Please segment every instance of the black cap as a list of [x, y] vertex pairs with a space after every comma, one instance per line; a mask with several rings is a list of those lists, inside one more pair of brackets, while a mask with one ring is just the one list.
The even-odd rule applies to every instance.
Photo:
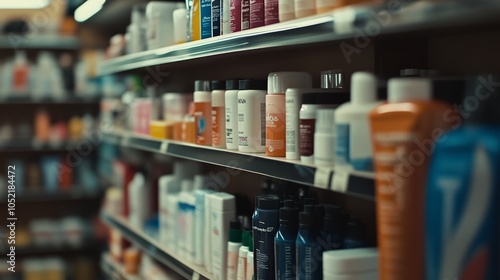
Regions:
[[238, 90], [239, 88], [239, 80], [227, 80], [225, 84], [225, 89], [228, 90]]
[[258, 200], [258, 207], [259, 209], [268, 210], [278, 210], [280, 206], [280, 200], [278, 196], [272, 195], [266, 195], [264, 196], [260, 196]]
[[309, 229], [318, 227], [317, 226], [317, 216], [314, 211], [314, 206], [312, 205], [304, 205], [304, 211], [300, 213], [299, 218], [299, 222], [300, 228], [305, 228]]
[[215, 80], [211, 81], [211, 89], [214, 90], [225, 90], [226, 88], [226, 81], [220, 80]]
[[330, 93], [326, 92], [314, 93], [309, 93], [303, 94], [302, 99], [302, 103], [305, 104], [339, 104], [347, 102], [351, 101], [350, 100], [350, 95], [347, 91], [345, 92], [340, 92]]
[[349, 223], [347, 224], [346, 228], [345, 237], [348, 238], [354, 238], [360, 240], [366, 240], [366, 227], [361, 221], [361, 219], [357, 218], [351, 218]]
[[286, 223], [294, 225], [297, 225], [298, 223], [299, 210], [295, 206], [295, 202], [292, 200], [285, 200], [284, 203], [284, 207], [280, 209], [280, 223]]
[[239, 90], [267, 90], [267, 80], [252, 80], [246, 79], [248, 80], [240, 80], [239, 83]]
[[334, 205], [326, 205], [324, 208], [325, 214], [323, 226], [323, 230], [327, 232], [328, 233], [340, 232], [344, 226], [344, 218], [341, 213], [341, 209], [340, 206]]
[[468, 124], [477, 124], [500, 125], [500, 75], [488, 74], [486, 75], [480, 75], [471, 80], [467, 83], [466, 96], [462, 104], [465, 110], [464, 114], [465, 122]]
[[211, 81], [203, 80], [196, 80], [195, 83], [195, 91], [211, 91], [210, 82]]

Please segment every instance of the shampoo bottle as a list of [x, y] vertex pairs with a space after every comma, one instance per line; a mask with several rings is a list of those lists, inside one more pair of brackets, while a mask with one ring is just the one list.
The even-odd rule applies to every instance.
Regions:
[[340, 207], [335, 205], [325, 205], [325, 216], [321, 233], [322, 238], [325, 243], [325, 251], [341, 249], [342, 247], [344, 236], [344, 217], [342, 216]]
[[279, 210], [280, 202], [279, 197], [272, 195], [268, 195], [259, 197], [257, 210], [258, 214], [258, 221], [252, 225], [254, 231], [259, 232], [255, 237], [254, 243], [255, 252], [257, 257], [256, 262], [256, 279], [261, 280], [274, 279], [275, 275], [274, 240], [279, 227]]
[[487, 280], [500, 279], [500, 271], [498, 266], [500, 237], [500, 207], [498, 203], [500, 199], [500, 177], [498, 171], [500, 167], [500, 97], [499, 86], [500, 76], [482, 75], [468, 83], [463, 114], [466, 123], [458, 129], [462, 121], [457, 115], [450, 119], [457, 130], [450, 132], [438, 139], [431, 162], [425, 197], [426, 279], [430, 280], [451, 279], [483, 279]]
[[341, 168], [360, 171], [373, 171], [372, 149], [372, 145], [370, 141], [369, 112], [381, 103], [376, 101], [377, 85], [377, 79], [373, 74], [365, 72], [357, 72], [353, 74], [351, 82], [351, 102], [343, 104], [336, 109], [335, 114], [335, 131], [336, 135], [335, 144], [335, 164], [336, 168]]
[[239, 253], [242, 246], [242, 236], [241, 225], [238, 221], [234, 221], [230, 223], [229, 238], [227, 256], [227, 280], [236, 280], [237, 276], [239, 260]]
[[196, 119], [196, 144], [210, 146], [212, 145], [212, 117], [211, 104], [212, 100], [210, 88], [210, 82], [206, 81], [197, 80], [195, 83], [194, 102], [195, 110], [194, 114]]
[[353, 249], [367, 247], [366, 227], [359, 218], [351, 218], [349, 223], [347, 225], [345, 231], [345, 237], [343, 241], [343, 249]]
[[268, 75], [268, 91], [266, 97], [266, 155], [276, 157], [285, 157], [286, 153], [286, 138], [286, 126], [285, 93], [288, 88], [312, 88], [312, 78], [308, 73], [302, 72], [273, 72]]
[[265, 112], [266, 81], [262, 80], [239, 80], [238, 105], [238, 125], [239, 151], [246, 152], [260, 153], [265, 152], [266, 149], [265, 144], [266, 140], [265, 133], [266, 129]]
[[146, 219], [148, 219], [150, 214], [149, 207], [150, 209], [149, 198], [150, 198], [149, 189], [145, 181], [144, 175], [141, 173], [136, 173], [133, 180], [131, 181], [128, 189], [129, 193], [129, 204], [130, 212], [129, 219], [131, 226], [140, 229], [144, 227]]
[[177, 254], [191, 262], [193, 261], [193, 256], [194, 252], [193, 248], [194, 244], [194, 238], [191, 236], [194, 235], [193, 227], [194, 211], [194, 197], [192, 196], [193, 186], [193, 181], [188, 179], [183, 179], [181, 185], [181, 191], [179, 194], [178, 209], [177, 211], [178, 215], [177, 219], [178, 223], [178, 228], [177, 226], [178, 233], [177, 238], [178, 250]]
[[212, 144], [213, 147], [224, 148], [226, 147], [226, 134], [225, 121], [226, 123], [225, 114], [225, 92], [226, 82], [217, 80], [212, 82]]
[[237, 271], [237, 280], [245, 280], [247, 268], [247, 256], [249, 252], [250, 231], [244, 230], [242, 236], [242, 245], [239, 250], [238, 264]]
[[442, 135], [452, 125], [445, 121], [451, 110], [447, 104], [432, 100], [432, 88], [430, 79], [420, 78], [394, 78], [388, 81], [388, 103], [379, 106], [370, 113], [371, 138], [373, 142], [377, 200], [376, 209], [381, 279], [424, 279], [424, 204], [425, 183], [427, 176], [429, 159], [437, 137]]
[[226, 133], [225, 137], [226, 143], [226, 148], [230, 150], [238, 150], [238, 98], [239, 80], [226, 80], [225, 103], [225, 112], [226, 116], [225, 118], [226, 124], [225, 122]]
[[195, 175], [194, 180], [194, 184], [195, 192], [194, 190], [195, 202], [194, 223], [194, 227], [195, 239], [194, 244], [195, 252], [194, 261], [197, 265], [201, 265], [206, 264], [205, 259], [210, 259], [210, 250], [206, 251], [205, 247], [211, 242], [205, 242], [205, 234], [207, 225], [206, 216], [205, 212], [208, 212], [205, 203], [205, 197], [214, 191], [207, 188], [211, 182], [210, 177], [206, 176], [199, 175]]
[[296, 279], [296, 240], [298, 229], [298, 222], [299, 210], [296, 208], [293, 200], [284, 200], [284, 206], [280, 210], [280, 226], [275, 238], [275, 279], [280, 280]]
[[211, 213], [211, 228], [212, 256], [212, 268], [214, 279], [222, 280], [227, 279], [227, 256], [230, 222], [236, 219], [235, 197], [233, 195], [221, 192], [208, 195], [210, 201]]
[[313, 205], [304, 205], [304, 211], [299, 214], [299, 229], [296, 241], [296, 255], [297, 263], [296, 267], [297, 271], [296, 274], [298, 280], [315, 279], [321, 279], [322, 275], [322, 255], [323, 249], [318, 242], [318, 239], [320, 235], [317, 229], [317, 215], [315, 214]]

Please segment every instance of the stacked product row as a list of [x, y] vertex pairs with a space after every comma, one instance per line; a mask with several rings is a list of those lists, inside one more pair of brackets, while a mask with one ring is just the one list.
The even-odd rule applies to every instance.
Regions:
[[269, 25], [281, 22], [328, 12], [340, 7], [363, 3], [376, 3], [381, 1], [367, 0], [344, 0], [340, 1], [328, 0], [258, 0], [254, 1], [246, 0], [192, 0], [185, 3], [152, 1], [145, 6], [135, 6], [132, 12], [130, 24], [125, 35], [116, 35], [111, 39], [107, 57], [114, 57], [124, 54], [128, 54], [170, 46], [176, 44], [204, 39]]

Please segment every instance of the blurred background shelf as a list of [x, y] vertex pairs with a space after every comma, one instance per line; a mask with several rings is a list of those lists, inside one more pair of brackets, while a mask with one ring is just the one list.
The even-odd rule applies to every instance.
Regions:
[[0, 152], [42, 152], [59, 152], [70, 151], [77, 148], [79, 141], [66, 141], [54, 143], [40, 143], [32, 141], [20, 140], [11, 141], [5, 142], [0, 144]]
[[159, 242], [141, 230], [131, 227], [126, 219], [105, 213], [101, 213], [101, 217], [104, 222], [114, 229], [118, 230], [127, 240], [157, 261], [174, 271], [186, 279], [212, 279], [209, 273], [203, 267], [196, 265], [176, 256], [163, 247]]
[[[361, 36], [368, 37], [408, 32], [437, 30], [445, 28], [460, 28], [466, 26], [486, 25], [493, 22], [499, 23], [500, 5], [499, 1], [483, 0], [477, 1], [424, 1], [402, 8], [398, 5], [369, 5], [353, 6], [337, 10], [331, 13], [294, 20], [220, 36], [154, 50], [145, 51], [108, 60], [101, 65], [99, 75], [106, 75], [165, 64], [187, 61], [207, 57], [214, 57], [227, 56], [231, 54], [259, 50], [290, 47], [315, 43], [359, 38]], [[371, 23], [377, 24], [378, 30], [373, 34], [364, 30]]]
[[[66, 202], [73, 203], [86, 202], [90, 200], [99, 200], [103, 197], [104, 193], [103, 191], [86, 192], [82, 191], [74, 191], [62, 192], [50, 193], [39, 191], [41, 192], [32, 192], [24, 194], [17, 194], [16, 199], [16, 203], [49, 203]], [[0, 205], [7, 203], [6, 199], [0, 200]], [[69, 189], [79, 189], [79, 186], [73, 186]]]
[[27, 105], [34, 104], [32, 105], [47, 104], [74, 105], [85, 104], [96, 104], [100, 102], [101, 98], [99, 97], [86, 97], [72, 96], [68, 94], [61, 97], [48, 97], [36, 98], [29, 95], [12, 94], [12, 95], [4, 97], [0, 97], [0, 105]]
[[108, 132], [104, 134], [105, 141], [126, 147], [177, 157], [249, 172], [283, 180], [324, 189], [328, 189], [372, 200], [374, 200], [374, 174], [363, 172], [336, 172], [331, 168], [323, 168], [304, 164], [297, 161], [287, 160], [282, 158], [268, 157], [263, 154], [251, 154], [228, 150], [173, 141], [156, 139], [146, 136], [141, 136], [127, 133], [113, 132]]
[[42, 35], [44, 34], [36, 35], [30, 34], [26, 35], [14, 34], [9, 34], [5, 35], [0, 35], [0, 49], [35, 49], [68, 50], [77, 50], [80, 46], [80, 42], [78, 38], [71, 36], [49, 35]]
[[[69, 256], [77, 254], [90, 254], [95, 255], [99, 253], [103, 245], [103, 242], [92, 241], [88, 241], [78, 246], [63, 245], [59, 246], [49, 246], [31, 245], [24, 247], [17, 247], [15, 251], [17, 257], [21, 257], [23, 258], [39, 256], [48, 255], [58, 255]], [[0, 250], [0, 254], [5, 255], [9, 253], [6, 248], [1, 247]]]
[[110, 278], [108, 279], [119, 280], [141, 280], [144, 279], [138, 276], [127, 275], [123, 267], [124, 266], [112, 259], [109, 253], [104, 253], [103, 255], [102, 253], [100, 265], [105, 274]]

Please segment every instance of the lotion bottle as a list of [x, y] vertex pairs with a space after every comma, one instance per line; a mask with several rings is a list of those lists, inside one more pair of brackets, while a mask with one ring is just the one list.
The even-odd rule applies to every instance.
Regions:
[[195, 83], [194, 102], [195, 110], [194, 114], [196, 119], [196, 144], [208, 146], [212, 145], [212, 117], [211, 104], [212, 100], [210, 88], [210, 82], [208, 81], [197, 80]]

